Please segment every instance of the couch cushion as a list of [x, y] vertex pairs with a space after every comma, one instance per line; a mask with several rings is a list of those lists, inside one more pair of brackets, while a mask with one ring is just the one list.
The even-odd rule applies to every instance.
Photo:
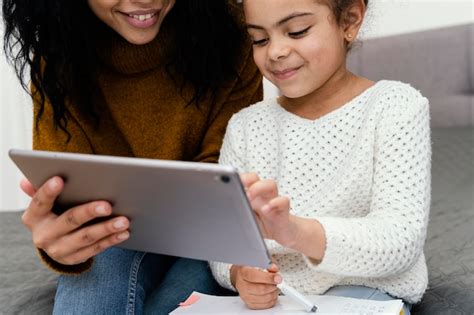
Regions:
[[474, 191], [474, 128], [445, 128], [433, 130], [432, 196], [430, 218], [425, 249], [429, 274], [429, 288], [424, 297], [421, 304], [416, 306], [413, 311], [414, 314], [473, 314], [474, 306]]

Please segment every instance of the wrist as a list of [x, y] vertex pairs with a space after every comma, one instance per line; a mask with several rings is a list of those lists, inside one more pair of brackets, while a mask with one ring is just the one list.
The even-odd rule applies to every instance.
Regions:
[[321, 260], [324, 256], [326, 244], [326, 239], [324, 229], [318, 220], [290, 216], [290, 225], [293, 230], [291, 240], [287, 247], [292, 249], [316, 260]]
[[236, 279], [239, 266], [233, 265], [230, 268], [230, 281], [232, 285], [235, 288]]
[[281, 244], [285, 247], [297, 250], [299, 244], [303, 241], [302, 236], [302, 225], [304, 224], [303, 219], [293, 215], [289, 215], [289, 236], [285, 244]]

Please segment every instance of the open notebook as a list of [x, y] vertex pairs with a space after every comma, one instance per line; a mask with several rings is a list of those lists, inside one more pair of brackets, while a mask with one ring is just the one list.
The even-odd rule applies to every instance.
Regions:
[[[301, 307], [292, 300], [285, 296], [280, 296], [277, 305], [273, 308], [265, 310], [251, 310], [247, 308], [239, 297], [226, 297], [214, 296], [193, 292], [186, 302], [182, 303], [180, 307], [171, 313], [172, 315], [187, 314], [189, 315], [226, 314], [232, 315], [243, 314], [276, 315], [281, 314], [311, 314], [304, 311]], [[314, 302], [318, 309], [315, 314], [356, 314], [373, 315], [377, 314], [398, 315], [403, 315], [402, 309], [403, 305], [402, 300], [380, 301], [365, 300], [334, 296], [308, 295], [307, 298]]]

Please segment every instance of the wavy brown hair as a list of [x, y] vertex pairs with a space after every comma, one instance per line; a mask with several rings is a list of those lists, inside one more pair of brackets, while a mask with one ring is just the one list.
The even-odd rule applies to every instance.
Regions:
[[[25, 90], [30, 91], [29, 82], [25, 73], [29, 69], [34, 92], [39, 94], [39, 108], [36, 125], [44, 112], [45, 100], [48, 99], [53, 109], [54, 125], [69, 134], [67, 130], [68, 111], [66, 105], [68, 101], [73, 102], [83, 114], [99, 119], [94, 107], [94, 97], [99, 91], [97, 79], [99, 60], [96, 49], [98, 30], [107, 27], [93, 13], [85, 0], [3, 0], [2, 9], [5, 28], [4, 47], [6, 54]], [[245, 33], [231, 4], [223, 0], [178, 0], [164, 22], [174, 25], [176, 35], [172, 44], [173, 58], [167, 68], [169, 74], [183, 86], [190, 83], [194, 88], [194, 95], [188, 102], [198, 104], [208, 93], [215, 96], [220, 84], [237, 76], [236, 67], [244, 40]]]
[[[339, 23], [341, 22], [341, 18], [343, 13], [352, 5], [353, 5], [356, 0], [322, 0], [325, 3], [329, 5], [329, 6], [332, 10], [334, 15]], [[367, 8], [369, 1], [369, 0], [364, 0], [365, 5]]]

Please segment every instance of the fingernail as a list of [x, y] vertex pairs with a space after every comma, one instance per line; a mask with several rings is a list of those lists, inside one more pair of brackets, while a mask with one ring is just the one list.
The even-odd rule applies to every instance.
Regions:
[[55, 190], [58, 186], [58, 180], [55, 178], [54, 178], [50, 180], [49, 183], [49, 187], [53, 190]]
[[277, 274], [274, 278], [274, 281], [276, 284], [280, 284], [282, 281], [282, 277], [278, 275]]
[[103, 215], [107, 214], [107, 210], [106, 209], [103, 205], [100, 205], [96, 207], [95, 210], [98, 215]]
[[247, 190], [246, 194], [248, 199], [251, 200], [252, 199], [251, 195]]
[[126, 225], [126, 223], [124, 219], [120, 219], [118, 220], [113, 223], [113, 227], [117, 229], [120, 229], [125, 227]]
[[117, 235], [117, 239], [122, 240], [128, 239], [129, 237], [129, 233], [126, 231], [127, 232], [123, 232]]

